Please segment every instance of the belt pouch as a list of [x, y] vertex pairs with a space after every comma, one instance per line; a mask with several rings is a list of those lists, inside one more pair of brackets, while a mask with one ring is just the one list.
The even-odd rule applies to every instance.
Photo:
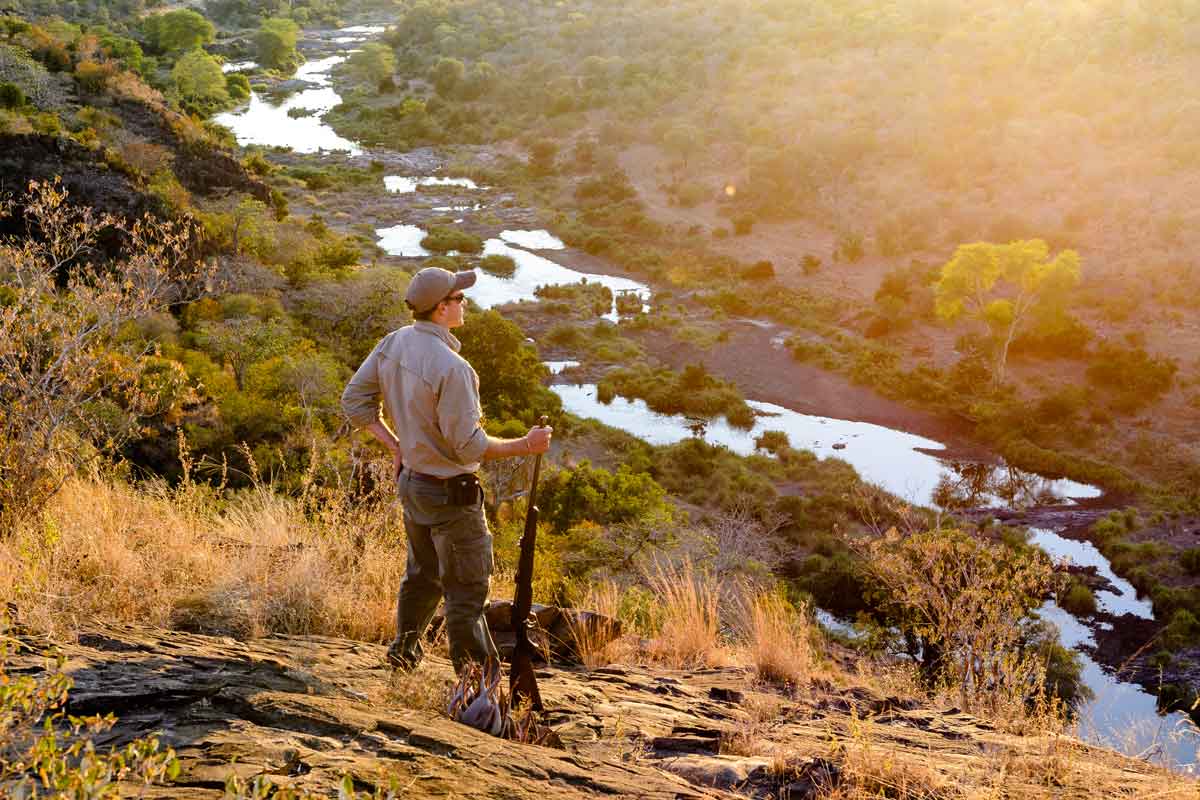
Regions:
[[478, 477], [474, 474], [465, 474], [446, 479], [446, 486], [449, 504], [457, 506], [473, 506], [482, 501], [482, 489]]

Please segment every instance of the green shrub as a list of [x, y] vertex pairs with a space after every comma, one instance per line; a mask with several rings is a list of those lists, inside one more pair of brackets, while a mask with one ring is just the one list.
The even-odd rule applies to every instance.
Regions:
[[442, 226], [433, 226], [420, 243], [421, 247], [431, 251], [442, 253], [453, 251], [478, 254], [483, 250], [483, 241], [480, 237], [457, 228]]
[[1200, 622], [1192, 612], [1186, 609], [1178, 609], [1171, 617], [1170, 622], [1164, 630], [1162, 636], [1164, 645], [1173, 650], [1178, 650], [1200, 644]]
[[512, 257], [501, 254], [490, 254], [482, 258], [480, 262], [479, 267], [486, 272], [502, 277], [510, 277], [516, 272], [516, 262]]
[[1179, 365], [1172, 358], [1152, 356], [1140, 347], [1128, 348], [1112, 343], [1106, 343], [1098, 347], [1086, 372], [1089, 382], [1112, 391], [1114, 404], [1119, 410], [1132, 411], [1152, 403], [1171, 388]]
[[19, 108], [25, 105], [26, 99], [24, 93], [19, 86], [9, 82], [4, 82], [0, 84], [0, 108], [14, 109]]
[[1183, 551], [1180, 557], [1180, 564], [1187, 573], [1194, 576], [1200, 575], [1200, 546]]
[[1058, 599], [1058, 605], [1065, 610], [1077, 616], [1085, 616], [1094, 614], [1098, 608], [1094, 594], [1088, 586], [1078, 581], [1072, 581], [1066, 591], [1060, 591]]

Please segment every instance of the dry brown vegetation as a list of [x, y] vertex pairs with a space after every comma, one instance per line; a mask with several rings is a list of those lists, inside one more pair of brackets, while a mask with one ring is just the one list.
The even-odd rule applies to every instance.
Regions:
[[320, 515], [310, 514], [302, 499], [288, 498], [262, 486], [219, 502], [209, 488], [187, 483], [174, 489], [156, 481], [136, 488], [118, 480], [74, 478], [55, 496], [40, 519], [22, 523], [0, 541], [0, 595], [17, 605], [25, 624], [66, 637], [91, 618], [142, 623], [204, 632], [252, 636], [273, 632], [320, 633], [376, 642], [392, 635], [395, 593], [403, 570], [404, 544], [398, 519], [389, 510], [353, 510], [348, 504], [324, 503]]

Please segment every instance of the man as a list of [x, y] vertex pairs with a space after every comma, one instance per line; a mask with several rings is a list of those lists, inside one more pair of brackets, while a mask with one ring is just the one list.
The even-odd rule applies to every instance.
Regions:
[[[405, 297], [415, 322], [383, 337], [353, 376], [342, 395], [342, 408], [357, 428], [364, 428], [392, 452], [408, 541], [406, 574], [399, 589], [396, 638], [388, 649], [388, 661], [397, 668], [413, 669], [423, 656], [421, 641], [443, 594], [451, 657], [456, 669], [498, 655], [483, 614], [493, 567], [492, 540], [482, 506], [482, 494], [476, 474], [481, 461], [547, 452], [552, 428], [534, 428], [519, 439], [498, 439], [482, 430], [478, 375], [458, 353], [461, 344], [450, 331], [464, 324], [464, 290], [475, 284], [474, 271], [452, 272], [438, 268], [423, 268], [412, 278]], [[395, 432], [381, 416], [380, 398]]]

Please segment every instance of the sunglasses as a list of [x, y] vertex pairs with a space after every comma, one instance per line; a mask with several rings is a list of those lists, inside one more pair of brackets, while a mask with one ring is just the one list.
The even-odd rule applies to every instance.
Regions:
[[447, 296], [443, 302], [447, 302], [462, 303], [465, 301], [465, 293], [458, 293]]

